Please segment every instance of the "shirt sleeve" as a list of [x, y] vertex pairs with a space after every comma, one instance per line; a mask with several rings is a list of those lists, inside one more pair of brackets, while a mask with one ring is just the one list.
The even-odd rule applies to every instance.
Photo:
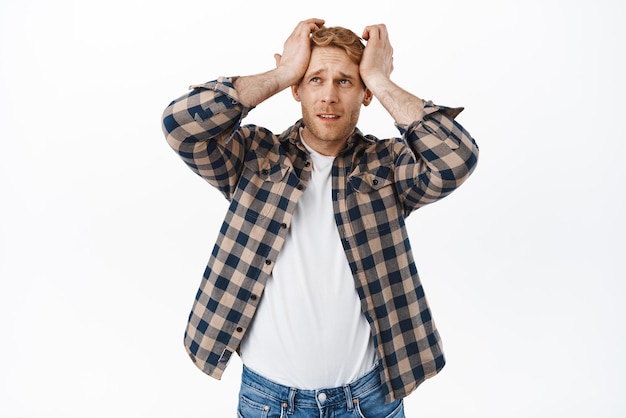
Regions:
[[396, 158], [396, 179], [400, 195], [403, 199], [405, 216], [413, 210], [447, 196], [464, 182], [474, 170], [478, 162], [479, 149], [474, 139], [455, 119], [464, 108], [453, 108], [436, 105], [429, 101], [425, 106], [423, 118], [408, 125], [396, 125], [402, 135], [402, 143], [407, 146], [402, 147]]
[[244, 135], [236, 135], [243, 119], [251, 109], [241, 104], [238, 100], [237, 93], [233, 85], [235, 78], [221, 77], [216, 80], [190, 87], [191, 91], [170, 103], [163, 112], [162, 127], [167, 142], [181, 158], [192, 170], [218, 189], [229, 199], [236, 186], [245, 155]]

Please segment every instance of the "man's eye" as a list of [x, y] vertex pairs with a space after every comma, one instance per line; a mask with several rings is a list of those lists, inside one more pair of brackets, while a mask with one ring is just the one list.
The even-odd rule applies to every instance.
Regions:
[[340, 81], [340, 84], [345, 85], [351, 84], [350, 83], [350, 81], [346, 79], [344, 79]]
[[320, 78], [318, 77], [313, 77], [311, 80], [311, 82], [315, 83], [320, 82]]

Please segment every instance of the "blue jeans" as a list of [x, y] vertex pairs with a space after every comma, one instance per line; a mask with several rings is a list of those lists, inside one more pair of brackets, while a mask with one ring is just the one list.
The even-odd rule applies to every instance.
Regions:
[[358, 380], [342, 387], [318, 390], [301, 390], [278, 384], [255, 373], [244, 365], [241, 388], [239, 396], [238, 418], [405, 418], [402, 399], [384, 405], [384, 391], [379, 376], [379, 366]]

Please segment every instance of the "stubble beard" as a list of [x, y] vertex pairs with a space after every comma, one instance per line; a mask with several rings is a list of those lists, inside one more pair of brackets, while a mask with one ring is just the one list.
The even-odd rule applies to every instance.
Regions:
[[308, 131], [309, 136], [313, 136], [316, 141], [335, 144], [345, 144], [354, 131], [356, 126], [356, 119], [358, 119], [358, 114], [356, 117], [352, 116], [342, 116], [352, 119], [346, 126], [341, 121], [342, 127], [337, 126], [333, 129], [326, 128], [322, 126], [322, 122], [318, 122], [316, 114], [303, 116], [305, 126]]

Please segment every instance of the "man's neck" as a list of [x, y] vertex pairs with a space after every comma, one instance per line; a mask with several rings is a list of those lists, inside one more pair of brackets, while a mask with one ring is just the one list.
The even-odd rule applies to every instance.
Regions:
[[309, 147], [318, 153], [325, 156], [337, 156], [345, 147], [347, 142], [347, 138], [343, 140], [338, 140], [334, 141], [328, 140], [323, 140], [316, 138], [305, 126], [300, 133], [301, 137], [306, 143]]

